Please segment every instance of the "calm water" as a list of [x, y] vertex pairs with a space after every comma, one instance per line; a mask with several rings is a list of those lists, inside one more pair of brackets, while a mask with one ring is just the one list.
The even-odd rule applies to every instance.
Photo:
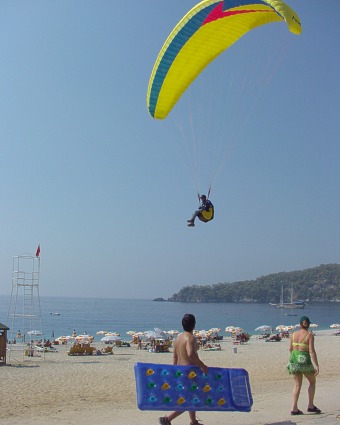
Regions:
[[[46, 338], [50, 338], [53, 330], [55, 336], [70, 335], [74, 328], [79, 335], [85, 332], [94, 336], [99, 340], [102, 336], [95, 333], [101, 330], [115, 331], [120, 333], [123, 338], [129, 339], [125, 332], [130, 331], [143, 331], [152, 329], [156, 327], [166, 330], [175, 329], [181, 330], [181, 319], [184, 313], [194, 313], [197, 321], [197, 329], [209, 329], [213, 327], [218, 327], [224, 330], [226, 326], [232, 325], [241, 327], [246, 331], [252, 334], [256, 333], [255, 328], [264, 324], [275, 327], [280, 324], [291, 325], [297, 324], [301, 315], [306, 315], [310, 317], [312, 323], [317, 323], [320, 330], [328, 329], [331, 324], [340, 322], [340, 303], [316, 303], [308, 305], [304, 310], [287, 310], [277, 309], [267, 304], [190, 304], [157, 302], [146, 300], [106, 299], [87, 298], [41, 297], [40, 301], [42, 313], [43, 332]], [[0, 296], [0, 322], [5, 323], [8, 327], [12, 327], [12, 319], [7, 320], [10, 298], [9, 296]], [[23, 330], [22, 319], [16, 318], [13, 326], [15, 334], [18, 329]], [[39, 320], [35, 319], [35, 329], [40, 329]], [[23, 306], [18, 303], [16, 312], [20, 313]], [[297, 314], [297, 316], [287, 316], [287, 314]], [[59, 316], [52, 314], [57, 312], [61, 314]]]

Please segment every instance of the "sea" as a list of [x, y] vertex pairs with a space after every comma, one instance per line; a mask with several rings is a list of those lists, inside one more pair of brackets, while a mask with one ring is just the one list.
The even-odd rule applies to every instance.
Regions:
[[[118, 332], [123, 340], [130, 340], [129, 331], [146, 331], [158, 328], [165, 331], [174, 330], [181, 330], [181, 318], [186, 313], [193, 313], [196, 317], [196, 330], [206, 330], [216, 327], [222, 329], [221, 335], [230, 336], [223, 331], [230, 325], [240, 327], [246, 332], [252, 335], [260, 334], [254, 330], [259, 326], [266, 325], [274, 327], [281, 325], [297, 325], [302, 315], [307, 315], [313, 323], [319, 325], [312, 330], [331, 330], [330, 325], [334, 323], [340, 323], [340, 302], [306, 304], [305, 309], [279, 309], [268, 304], [240, 303], [187, 303], [159, 302], [143, 299], [80, 298], [64, 297], [40, 297], [40, 306], [35, 300], [35, 317], [32, 326], [36, 330], [41, 331], [46, 339], [71, 335], [74, 329], [78, 335], [86, 333], [95, 337], [96, 342], [104, 336], [96, 333], [101, 331]], [[11, 329], [9, 335], [23, 329], [28, 332], [27, 318], [25, 324], [20, 316], [22, 307], [20, 300], [15, 301], [8, 295], [0, 295], [0, 322], [6, 325]], [[15, 308], [15, 316], [9, 314]]]

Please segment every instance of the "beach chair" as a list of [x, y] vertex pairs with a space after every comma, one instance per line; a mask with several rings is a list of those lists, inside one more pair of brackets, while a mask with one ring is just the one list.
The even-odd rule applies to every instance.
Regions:
[[93, 355], [93, 353], [96, 349], [95, 347], [87, 346], [85, 346], [85, 350], [84, 354], [87, 355]]
[[68, 353], [68, 355], [84, 355], [85, 353], [85, 347], [80, 346], [79, 344], [74, 344], [70, 349]]
[[103, 347], [102, 352], [104, 354], [113, 354], [113, 348], [112, 346], [108, 346], [104, 348]]

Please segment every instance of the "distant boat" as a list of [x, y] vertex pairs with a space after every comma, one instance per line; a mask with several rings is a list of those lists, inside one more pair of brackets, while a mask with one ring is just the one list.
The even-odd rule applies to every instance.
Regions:
[[305, 302], [300, 300], [294, 301], [293, 300], [293, 286], [291, 289], [291, 302], [283, 302], [283, 286], [282, 284], [281, 299], [279, 304], [275, 304], [271, 303], [269, 304], [276, 307], [276, 308], [289, 309], [304, 309], [305, 307]]
[[53, 315], [60, 316], [60, 314], [61, 313], [57, 312], [52, 313], [51, 311], [50, 315]]
[[283, 303], [277, 306], [277, 308], [290, 309], [297, 309], [295, 308], [303, 309], [305, 308], [305, 304], [304, 301], [295, 301], [297, 302]]

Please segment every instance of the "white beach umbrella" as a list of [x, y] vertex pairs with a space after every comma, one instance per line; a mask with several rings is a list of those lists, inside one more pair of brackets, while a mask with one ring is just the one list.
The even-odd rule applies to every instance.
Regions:
[[258, 327], [254, 330], [260, 332], [264, 332], [271, 331], [272, 329], [272, 327], [268, 325], [263, 325]]
[[167, 334], [174, 336], [172, 335], [178, 335], [179, 333], [179, 331], [177, 330], [171, 330], [167, 331]]
[[150, 330], [148, 331], [147, 331], [144, 333], [145, 337], [149, 339], [153, 339], [157, 338], [157, 334], [154, 330]]
[[340, 324], [334, 324], [330, 325], [330, 328], [336, 329], [340, 329]]
[[275, 329], [280, 331], [285, 330], [286, 326], [287, 325], [278, 325]]
[[296, 327], [292, 325], [285, 325], [287, 326], [283, 326], [278, 329], [277, 327], [276, 330], [283, 331], [283, 332], [287, 332], [294, 329]]
[[74, 340], [77, 339], [73, 336], [68, 335], [65, 337], [67, 341], [74, 339]]
[[166, 337], [166, 333], [160, 329], [158, 328], [154, 328], [154, 330], [150, 330], [145, 332], [144, 335], [146, 338], [153, 339], [165, 339]]
[[108, 335], [102, 338], [101, 339], [102, 342], [113, 342], [118, 340], [122, 340], [121, 339], [119, 336], [115, 335]]
[[154, 329], [155, 333], [156, 331], [157, 337], [164, 337], [166, 336], [166, 332], [162, 330], [159, 328], [155, 327]]
[[216, 327], [214, 328], [209, 329], [209, 332], [215, 333], [213, 332], [217, 333], [221, 332], [221, 329]]
[[58, 338], [54, 339], [60, 343], [66, 343], [67, 341], [67, 337], [65, 336], [59, 336], [61, 337], [56, 337]]
[[76, 337], [75, 338], [78, 343], [91, 343], [93, 341], [94, 337], [89, 335], [79, 335]]

